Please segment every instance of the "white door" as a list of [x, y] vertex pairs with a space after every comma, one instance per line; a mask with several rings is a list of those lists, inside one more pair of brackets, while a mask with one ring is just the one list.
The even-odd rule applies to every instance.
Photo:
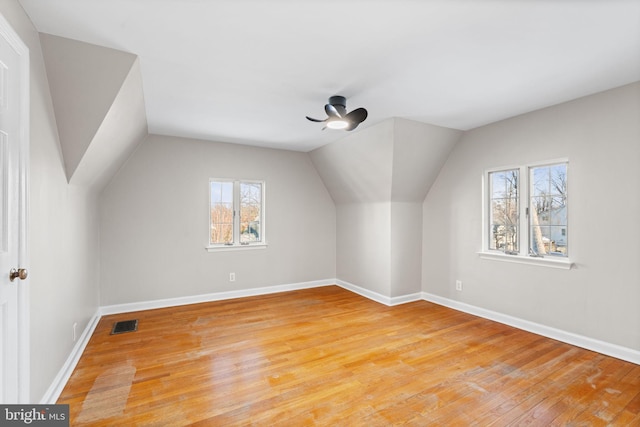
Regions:
[[15, 33], [0, 14], [0, 79], [0, 334], [0, 403], [25, 403], [28, 393], [25, 389], [28, 374], [28, 354], [26, 346], [28, 330], [24, 323], [26, 319], [26, 270], [22, 264], [26, 261], [25, 257], [26, 181], [25, 159], [27, 138], [28, 100], [28, 51]]

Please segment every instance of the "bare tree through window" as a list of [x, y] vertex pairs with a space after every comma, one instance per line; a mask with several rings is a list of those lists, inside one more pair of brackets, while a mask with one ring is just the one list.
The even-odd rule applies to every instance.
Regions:
[[234, 211], [233, 204], [233, 182], [217, 181], [210, 183], [210, 222], [211, 226], [210, 235], [210, 244], [227, 244], [233, 242], [233, 215]]
[[240, 183], [240, 240], [242, 243], [249, 242], [261, 241], [261, 230], [260, 226], [262, 197], [262, 183]]
[[264, 182], [252, 181], [210, 180], [210, 226], [209, 245], [248, 245], [254, 243], [264, 242], [264, 226], [263, 222], [264, 214], [263, 208], [264, 198]]
[[542, 256], [547, 254], [564, 256], [568, 256], [568, 239], [567, 230], [568, 226], [567, 205], [567, 163], [557, 164], [530, 168], [530, 220], [529, 229], [531, 254]]
[[519, 186], [519, 169], [508, 170], [489, 173], [490, 193], [490, 249], [498, 250], [508, 253], [517, 253], [519, 249], [519, 200], [518, 196]]

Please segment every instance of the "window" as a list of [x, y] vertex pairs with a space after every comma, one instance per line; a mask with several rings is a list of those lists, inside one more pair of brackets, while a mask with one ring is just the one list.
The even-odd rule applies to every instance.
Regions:
[[567, 230], [568, 226], [567, 209], [567, 163], [538, 167], [531, 167], [529, 171], [530, 175], [529, 231], [530, 255], [537, 256], [551, 255], [558, 256], [568, 256]]
[[247, 181], [211, 179], [209, 183], [209, 249], [227, 248], [265, 245], [264, 208], [264, 181]]
[[566, 264], [569, 253], [568, 229], [567, 174], [568, 161], [564, 160], [539, 164], [497, 169], [488, 171], [485, 176], [485, 209], [483, 254], [515, 255], [519, 258], [535, 258], [549, 260], [563, 260]]
[[512, 169], [510, 170], [498, 171], [489, 173], [490, 197], [490, 218], [489, 228], [490, 232], [489, 249], [494, 250], [499, 250], [503, 252], [513, 254], [518, 253], [520, 229], [519, 222], [519, 202], [518, 193], [519, 169]]

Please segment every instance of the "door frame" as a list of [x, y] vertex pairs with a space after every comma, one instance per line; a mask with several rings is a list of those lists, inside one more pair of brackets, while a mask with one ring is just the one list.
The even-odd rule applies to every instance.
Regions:
[[[19, 56], [20, 92], [19, 154], [18, 165], [18, 214], [19, 227], [18, 250], [19, 264], [20, 268], [28, 268], [27, 234], [28, 228], [28, 217], [29, 187], [28, 183], [29, 169], [30, 94], [29, 90], [30, 72], [29, 49], [0, 12], [0, 33]], [[18, 319], [18, 400], [21, 403], [29, 403], [30, 397], [30, 337], [29, 314], [29, 279], [15, 281], [18, 288], [18, 299], [17, 303]], [[8, 272], [0, 272], [0, 274], [8, 274]]]

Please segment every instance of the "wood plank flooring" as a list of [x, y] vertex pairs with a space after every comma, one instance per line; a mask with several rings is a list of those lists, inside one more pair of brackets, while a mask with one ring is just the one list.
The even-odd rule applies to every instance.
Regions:
[[[391, 425], [440, 426], [627, 426], [640, 425], [640, 366], [579, 348], [423, 301], [387, 307], [333, 285], [313, 289], [103, 317], [58, 402], [70, 404], [71, 425], [133, 426], [138, 425], [176, 426], [189, 425], [214, 426], [387, 426]], [[109, 335], [115, 320], [139, 319], [138, 332]]]

